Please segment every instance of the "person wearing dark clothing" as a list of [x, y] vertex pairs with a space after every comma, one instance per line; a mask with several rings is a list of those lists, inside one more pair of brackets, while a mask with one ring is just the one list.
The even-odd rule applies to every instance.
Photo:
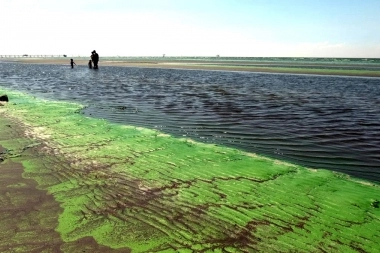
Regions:
[[70, 59], [70, 62], [71, 68], [74, 68], [74, 63], [76, 65], [74, 61], [72, 60], [74, 59]]
[[92, 61], [94, 65], [94, 69], [98, 69], [99, 56], [94, 49], [92, 52]]
[[90, 59], [88, 63], [89, 69], [92, 69], [92, 61]]

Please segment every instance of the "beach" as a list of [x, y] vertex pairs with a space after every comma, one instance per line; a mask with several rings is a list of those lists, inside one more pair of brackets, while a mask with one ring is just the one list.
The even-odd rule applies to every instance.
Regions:
[[[216, 58], [214, 60], [180, 59], [167, 57], [159, 58], [133, 58], [127, 59], [115, 57], [100, 57], [100, 66], [115, 66], [126, 67], [149, 68], [180, 69], [208, 70], [231, 71], [244, 71], [253, 72], [276, 73], [326, 75], [357, 76], [376, 77], [380, 77], [380, 65], [375, 65], [368, 70], [362, 69], [364, 65], [356, 64], [341, 63], [337, 64], [323, 63], [318, 63], [278, 62], [272, 62], [236, 60], [230, 59], [225, 61], [221, 61]], [[45, 64], [70, 65], [70, 57], [64, 58], [47, 58], [1, 58], [0, 61], [11, 62], [16, 62], [32, 64]], [[74, 61], [77, 65], [87, 65], [89, 60], [84, 57], [73, 57]]]
[[140, 1], [0, 1], [1, 23], [0, 66], [0, 253], [320, 253], [380, 253], [380, 71], [379, 0], [355, 1], [217, 1]]
[[[17, 170], [19, 174], [2, 174], [3, 190], [6, 200], [0, 209], [9, 213], [2, 222], [7, 229], [3, 232], [1, 248], [3, 252], [22, 251], [52, 251], [71, 252], [87, 250], [93, 252], [175, 252], [202, 251], [206, 252], [293, 251], [376, 252], [378, 248], [379, 214], [378, 184], [332, 171], [304, 167], [233, 148], [207, 143], [203, 143], [187, 137], [175, 137], [159, 130], [124, 124], [113, 123], [103, 119], [86, 116], [81, 113], [85, 108], [81, 103], [46, 100], [15, 91], [1, 89], [1, 93], [7, 93], [11, 101], [0, 107], [2, 133], [0, 142], [3, 161], [0, 165], [4, 172]], [[40, 233], [49, 233], [49, 239], [43, 241]], [[30, 191], [34, 194], [33, 202], [26, 196]]]

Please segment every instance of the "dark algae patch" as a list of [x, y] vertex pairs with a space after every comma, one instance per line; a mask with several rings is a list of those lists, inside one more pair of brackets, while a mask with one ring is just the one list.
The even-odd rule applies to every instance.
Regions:
[[[80, 113], [82, 106], [77, 104], [40, 100], [19, 93], [7, 91], [11, 102], [0, 109], [1, 116], [9, 120], [23, 122], [24, 136], [17, 148], [13, 146], [15, 142], [2, 137], [0, 143], [7, 151], [5, 162], [21, 162], [24, 167], [23, 177], [10, 183], [20, 188], [27, 180], [38, 183], [37, 190], [47, 192], [51, 205], [58, 202], [50, 219], [42, 222], [42, 228], [56, 230], [48, 235], [60, 235], [58, 250], [66, 252], [75, 252], [99, 244], [123, 252], [222, 252], [379, 252], [380, 230], [379, 185], [355, 179], [345, 175], [321, 169], [315, 170], [217, 145], [200, 143], [184, 138], [175, 138], [154, 130], [124, 125], [112, 124], [104, 120], [85, 117]], [[20, 156], [9, 159], [9, 150], [20, 150]], [[51, 209], [45, 204], [36, 212], [36, 216]], [[13, 238], [9, 229], [2, 232], [4, 238]], [[23, 221], [13, 217], [12, 225]], [[13, 244], [27, 240], [23, 237]], [[38, 233], [33, 229], [30, 233]]]

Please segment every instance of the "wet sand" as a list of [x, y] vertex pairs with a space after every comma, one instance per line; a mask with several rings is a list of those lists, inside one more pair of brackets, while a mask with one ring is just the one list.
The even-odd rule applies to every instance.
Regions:
[[[47, 189], [43, 189], [36, 181], [30, 178], [23, 167], [22, 162], [29, 162], [38, 159], [42, 159], [41, 146], [32, 144], [36, 141], [26, 137], [25, 134], [26, 127], [21, 123], [16, 120], [7, 118], [0, 110], [0, 143], [7, 143], [7, 148], [0, 146], [0, 211], [1, 215], [0, 220], [0, 252], [100, 252], [131, 252], [127, 249], [114, 250], [108, 247], [100, 245], [95, 241], [93, 237], [86, 237], [70, 242], [64, 242], [56, 230], [58, 224], [59, 216], [63, 210], [55, 199], [53, 195], [48, 193]], [[60, 167], [65, 166], [56, 161], [55, 166]], [[45, 165], [41, 162], [41, 166]]]
[[[184, 60], [175, 60], [168, 58], [163, 58], [158, 60], [146, 59], [116, 60], [100, 60], [99, 67], [104, 66], [134, 67], [143, 68], [156, 68], [179, 69], [209, 70], [230, 71], [241, 71], [254, 72], [277, 73], [305, 74], [328, 75], [355, 76], [380, 77], [380, 72], [377, 67], [372, 70], [362, 70], [362, 66], [345, 64], [335, 65], [317, 63], [315, 64], [304, 64], [296, 63], [292, 64], [280, 63], [282, 64], [274, 63], [236, 61], [206, 61]], [[70, 66], [70, 58], [2, 58], [1, 61], [12, 62], [17, 62], [33, 64], [48, 64], [65, 65]], [[87, 65], [89, 60], [79, 59], [72, 58], [77, 65]]]

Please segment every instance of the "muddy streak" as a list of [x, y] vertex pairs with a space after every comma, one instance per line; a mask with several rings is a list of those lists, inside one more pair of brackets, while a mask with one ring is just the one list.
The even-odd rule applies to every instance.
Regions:
[[59, 203], [55, 201], [53, 196], [46, 191], [37, 188], [38, 184], [35, 180], [23, 177], [24, 169], [21, 162], [36, 158], [41, 148], [36, 146], [29, 148], [34, 141], [29, 139], [25, 139], [23, 135], [24, 131], [19, 123], [10, 120], [1, 115], [0, 122], [0, 143], [12, 143], [9, 147], [0, 145], [0, 226], [0, 252], [131, 252], [127, 249], [123, 249], [115, 250], [98, 244], [93, 237], [85, 237], [72, 242], [67, 243], [62, 240], [59, 233], [55, 231], [58, 224], [58, 218], [63, 209], [60, 207]]
[[58, 215], [61, 209], [52, 196], [43, 191], [36, 188], [37, 184], [34, 180], [22, 178], [23, 168], [21, 163], [16, 163], [8, 159], [0, 165], [1, 176], [0, 177], [0, 194], [1, 198], [0, 207], [1, 212], [0, 223], [2, 228], [0, 232], [0, 252], [10, 252], [22, 250], [33, 252], [40, 252], [48, 250], [55, 252], [61, 252], [60, 249], [62, 242], [58, 233], [54, 230], [58, 223]]

